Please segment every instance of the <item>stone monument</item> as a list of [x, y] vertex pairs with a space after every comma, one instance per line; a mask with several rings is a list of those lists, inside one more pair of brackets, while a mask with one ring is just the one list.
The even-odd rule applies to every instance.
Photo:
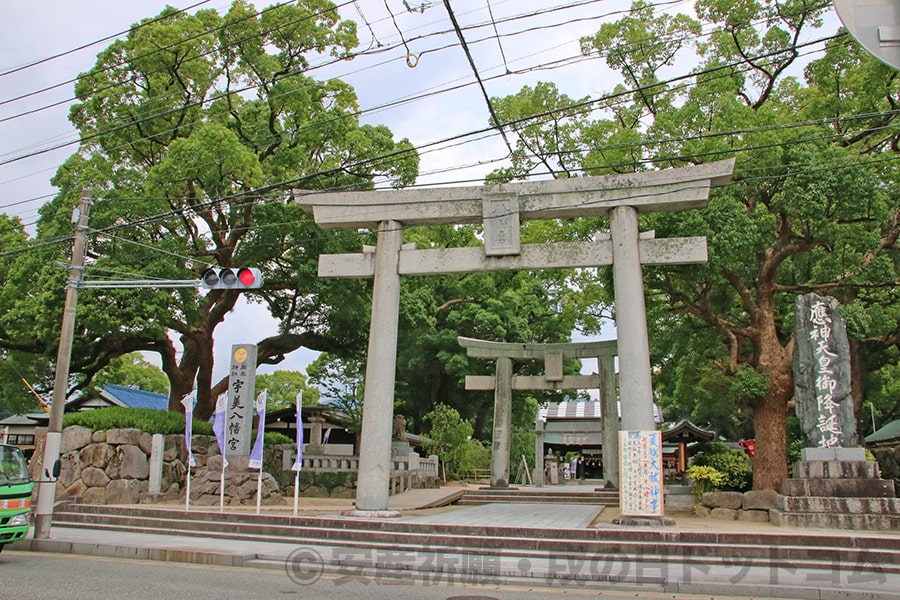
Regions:
[[796, 298], [794, 370], [796, 413], [800, 421], [806, 448], [858, 448], [858, 443], [851, 391], [849, 343], [845, 323], [838, 309], [838, 302], [832, 297], [823, 297], [812, 293]]
[[792, 477], [783, 482], [783, 496], [778, 496], [776, 509], [770, 511], [770, 520], [777, 525], [858, 529], [900, 529], [900, 502], [895, 498], [894, 481], [880, 479], [877, 462], [866, 460], [865, 449], [858, 447], [851, 391], [849, 345], [845, 324], [839, 312], [836, 299], [810, 293], [796, 299], [794, 368], [796, 412], [800, 420], [806, 446], [801, 453], [801, 460], [793, 464]]

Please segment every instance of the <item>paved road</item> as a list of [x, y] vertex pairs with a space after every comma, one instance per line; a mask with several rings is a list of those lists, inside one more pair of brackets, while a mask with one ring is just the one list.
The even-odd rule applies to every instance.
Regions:
[[[0, 556], [0, 597], [36, 600], [95, 600], [99, 598], [114, 598], [118, 600], [157, 600], [161, 598], [189, 598], [193, 600], [253, 600], [261, 598], [288, 598], [326, 600], [535, 600], [559, 598], [601, 598], [605, 600], [645, 599], [650, 600], [709, 600], [709, 595], [664, 594], [634, 590], [626, 592], [583, 590], [575, 586], [544, 588], [534, 585], [479, 585], [452, 579], [452, 575], [435, 580], [409, 579], [402, 581], [337, 573], [328, 573], [304, 578], [303, 574], [269, 569], [241, 568], [76, 556], [6, 550]], [[728, 597], [739, 600], [748, 600], [743, 597]]]

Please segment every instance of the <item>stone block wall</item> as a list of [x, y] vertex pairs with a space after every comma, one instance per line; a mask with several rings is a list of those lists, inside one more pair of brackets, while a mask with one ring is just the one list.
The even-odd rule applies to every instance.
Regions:
[[769, 510], [776, 507], [778, 496], [777, 492], [770, 490], [759, 490], [744, 492], [714, 492], [704, 493], [701, 499], [701, 503], [695, 507], [695, 512], [698, 516], [724, 520], [736, 520], [756, 522], [769, 522]]
[[[134, 504], [184, 500], [188, 459], [183, 434], [163, 435], [160, 457], [153, 457], [153, 436], [138, 429], [114, 429], [94, 432], [82, 426], [68, 426], [62, 432], [60, 454], [61, 471], [56, 487], [57, 500], [71, 499], [90, 504]], [[193, 435], [191, 443], [196, 465], [191, 470], [191, 505], [219, 505], [222, 476], [222, 459], [214, 436]], [[300, 495], [306, 497], [354, 498], [356, 491], [357, 471], [348, 464], [341, 468], [307, 468], [307, 463], [317, 457], [304, 457], [304, 466], [300, 474]], [[293, 497], [294, 474], [291, 470], [295, 448], [290, 444], [265, 447], [265, 465], [280, 465], [270, 473], [262, 472], [261, 503], [267, 505], [284, 504], [286, 497]], [[259, 472], [247, 467], [248, 457], [230, 457], [225, 473], [224, 503], [228, 505], [255, 504]], [[414, 487], [431, 484], [437, 486], [436, 470], [437, 458], [433, 457], [435, 477], [428, 477], [427, 469], [420, 469], [410, 483]], [[359, 461], [354, 457], [338, 457], [342, 462]], [[156, 473], [151, 474], [154, 465], [158, 465]]]
[[[56, 489], [57, 499], [77, 498], [82, 502], [94, 504], [138, 504], [149, 491], [150, 463], [152, 435], [137, 429], [114, 429], [94, 432], [82, 426], [69, 426], [62, 431], [60, 457], [61, 470]], [[165, 436], [161, 483], [160, 489], [163, 495], [176, 498], [181, 492], [186, 472], [186, 452], [183, 435], [174, 434]], [[194, 441], [195, 455], [205, 461], [208, 444], [203, 436], [196, 436]]]
[[[152, 445], [153, 436], [138, 429], [114, 429], [94, 432], [82, 426], [69, 426], [62, 431], [60, 454], [61, 469], [56, 488], [57, 500], [72, 499], [91, 504], [138, 504], [183, 499], [188, 460], [183, 434], [171, 434], [163, 436], [162, 452], [158, 490], [150, 490]], [[222, 460], [213, 436], [194, 435], [191, 442], [196, 465], [192, 470], [191, 502], [202, 505], [218, 504]], [[247, 471], [245, 463], [242, 468], [229, 468], [226, 472], [226, 503], [231, 504], [244, 504], [255, 501], [258, 471]], [[278, 484], [270, 474], [263, 472], [262, 502], [266, 504], [283, 503]]]

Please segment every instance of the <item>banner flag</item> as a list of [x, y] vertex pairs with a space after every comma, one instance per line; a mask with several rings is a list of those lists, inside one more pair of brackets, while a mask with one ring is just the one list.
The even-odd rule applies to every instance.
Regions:
[[258, 395], [254, 404], [258, 417], [258, 429], [256, 439], [252, 448], [248, 464], [249, 468], [262, 469], [265, 421], [267, 390], [265, 389]]
[[296, 431], [296, 454], [294, 463], [291, 469], [293, 471], [300, 471], [302, 467], [303, 439], [304, 439], [303, 431], [302, 410], [302, 391], [296, 395], [296, 421], [295, 425]]
[[195, 393], [192, 392], [183, 398], [181, 402], [185, 409], [185, 441], [190, 467], [196, 466], [196, 462], [192, 450], [192, 444], [191, 440], [192, 436], [192, 421], [193, 409], [195, 401]]
[[225, 443], [225, 431], [227, 415], [227, 392], [219, 395], [216, 404], [214, 416], [213, 430], [223, 461], [223, 468], [229, 464], [226, 456]]

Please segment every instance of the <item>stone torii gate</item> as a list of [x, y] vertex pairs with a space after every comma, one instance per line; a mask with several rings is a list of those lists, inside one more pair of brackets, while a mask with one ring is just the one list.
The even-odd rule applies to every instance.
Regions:
[[[320, 227], [345, 229], [378, 228], [377, 246], [360, 254], [320, 255], [319, 277], [374, 277], [356, 503], [356, 514], [373, 517], [387, 512], [391, 459], [391, 440], [399, 310], [400, 276], [492, 271], [613, 266], [617, 326], [619, 331], [619, 382], [623, 430], [654, 430], [648, 339], [641, 264], [705, 263], [707, 256], [705, 238], [640, 239], [636, 217], [639, 212], [672, 211], [705, 207], [711, 187], [729, 182], [735, 161], [731, 159], [697, 166], [642, 173], [533, 182], [402, 191], [333, 192], [293, 191], [297, 204], [311, 212]], [[611, 222], [610, 237], [588, 242], [522, 245], [519, 236], [519, 220], [569, 218], [608, 215]], [[402, 243], [404, 226], [484, 223], [484, 246], [420, 250]]]
[[[469, 357], [496, 360], [495, 376], [466, 376], [466, 390], [494, 390], [494, 410], [492, 444], [491, 488], [505, 488], [509, 485], [511, 432], [511, 403], [513, 390], [547, 390], [600, 389], [604, 464], [616, 466], [613, 474], [607, 473], [607, 479], [618, 486], [618, 417], [614, 361], [617, 350], [617, 341], [603, 341], [541, 344], [495, 342], [459, 337], [459, 344], [466, 349]], [[598, 359], [598, 372], [590, 375], [563, 375], [563, 362], [565, 358], [594, 358]], [[512, 374], [512, 360], [544, 360], [544, 376], [521, 376]], [[543, 455], [537, 455], [535, 460], [543, 460]]]

